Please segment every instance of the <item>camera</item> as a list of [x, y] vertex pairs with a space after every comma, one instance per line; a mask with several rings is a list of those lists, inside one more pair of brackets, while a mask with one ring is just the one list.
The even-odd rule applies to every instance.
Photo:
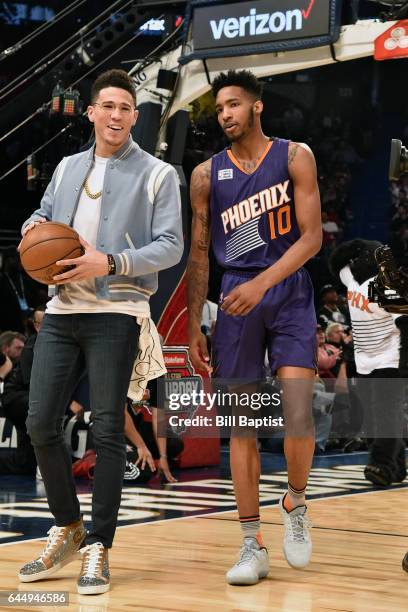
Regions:
[[383, 6], [388, 8], [388, 10], [380, 14], [380, 17], [382, 21], [396, 20], [403, 19], [407, 16], [408, 12], [408, 0], [369, 0], [372, 2]]
[[369, 283], [368, 290], [368, 295], [370, 302], [375, 302], [387, 312], [401, 314], [408, 314], [408, 273], [401, 268], [397, 268], [390, 246], [381, 246], [375, 250], [375, 257], [379, 272], [377, 276]]
[[389, 170], [389, 180], [398, 180], [402, 174], [403, 175], [408, 174], [408, 149], [404, 146], [400, 140], [396, 139], [392, 139], [391, 144], [391, 148]]
[[[377, 276], [369, 283], [368, 292], [369, 301], [376, 303], [390, 313], [403, 314], [408, 314], [408, 271], [397, 267], [391, 248], [385, 245], [377, 248], [374, 254], [379, 271]], [[389, 180], [397, 180], [402, 176], [408, 174], [408, 150], [399, 139], [392, 139], [391, 144], [389, 171]]]

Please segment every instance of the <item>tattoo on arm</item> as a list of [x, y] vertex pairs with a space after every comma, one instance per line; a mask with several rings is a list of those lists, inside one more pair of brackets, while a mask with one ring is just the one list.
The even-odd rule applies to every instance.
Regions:
[[211, 160], [208, 160], [196, 168], [191, 177], [190, 189], [191, 199], [202, 196], [208, 191], [208, 183], [211, 177]]
[[207, 298], [209, 270], [208, 252], [210, 237], [210, 221], [209, 202], [211, 167], [211, 159], [196, 167], [192, 175], [190, 186], [191, 199], [193, 210], [192, 237], [192, 243], [186, 271], [187, 291], [187, 300], [190, 323], [190, 327], [200, 327], [201, 323], [203, 306]]
[[187, 300], [190, 323], [201, 326], [202, 313], [204, 304], [207, 298], [209, 273], [209, 265], [208, 260], [205, 262], [197, 261], [190, 257], [188, 261], [186, 277], [187, 283]]
[[289, 165], [292, 163], [300, 146], [299, 143], [295, 143], [291, 142], [290, 144], [289, 142], [288, 164]]
[[209, 216], [208, 212], [201, 212], [197, 214], [197, 216], [200, 227], [200, 233], [197, 244], [198, 248], [201, 250], [208, 252], [209, 244], [209, 239], [210, 227]]

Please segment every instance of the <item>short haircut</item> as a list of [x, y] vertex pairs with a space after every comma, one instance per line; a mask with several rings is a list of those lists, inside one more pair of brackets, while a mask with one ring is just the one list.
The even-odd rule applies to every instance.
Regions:
[[226, 73], [220, 73], [214, 80], [212, 84], [212, 91], [215, 99], [220, 90], [225, 87], [234, 86], [241, 87], [256, 100], [260, 100], [262, 96], [263, 85], [256, 77], [253, 73], [247, 70], [236, 71], [234, 70], [230, 70]]
[[333, 322], [328, 324], [325, 331], [327, 339], [333, 332], [338, 331], [337, 327], [338, 328], [342, 331], [344, 330], [344, 328], [343, 324], [335, 322]]
[[10, 347], [13, 342], [15, 339], [19, 339], [20, 341], [25, 342], [26, 339], [24, 335], [18, 332], [12, 331], [6, 331], [1, 334], [0, 335], [0, 350]]
[[91, 102], [94, 103], [102, 89], [109, 87], [114, 87], [126, 90], [132, 97], [133, 101], [136, 107], [136, 92], [134, 82], [133, 80], [126, 71], [119, 69], [111, 69], [106, 71], [97, 77], [92, 86], [91, 91]]

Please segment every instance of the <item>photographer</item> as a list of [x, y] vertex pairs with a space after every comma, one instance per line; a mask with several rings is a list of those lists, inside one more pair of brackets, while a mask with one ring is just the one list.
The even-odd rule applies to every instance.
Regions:
[[29, 338], [22, 349], [21, 357], [9, 375], [4, 383], [4, 390], [2, 398], [2, 405], [4, 416], [12, 422], [17, 432], [17, 448], [2, 452], [0, 459], [0, 474], [34, 474], [36, 469], [36, 461], [30, 439], [27, 433], [26, 424], [28, 409], [28, 403], [29, 387], [35, 343], [44, 316], [45, 306], [39, 306], [33, 311], [32, 320], [34, 332]]

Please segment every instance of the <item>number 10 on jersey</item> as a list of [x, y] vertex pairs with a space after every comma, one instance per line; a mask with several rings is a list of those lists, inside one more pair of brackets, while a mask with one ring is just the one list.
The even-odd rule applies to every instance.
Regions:
[[271, 239], [276, 239], [278, 235], [283, 235], [289, 232], [291, 229], [290, 206], [286, 205], [273, 210], [268, 214], [269, 220], [270, 233]]

